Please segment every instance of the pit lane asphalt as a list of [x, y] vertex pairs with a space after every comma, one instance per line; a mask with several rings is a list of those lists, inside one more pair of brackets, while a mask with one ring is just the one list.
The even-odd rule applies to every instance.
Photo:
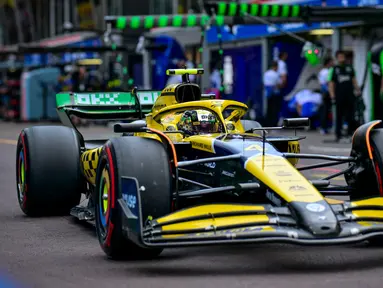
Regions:
[[[0, 123], [0, 268], [0, 287], [10, 287], [1, 285], [1, 275], [6, 275], [23, 287], [130, 287], [164, 287], [168, 288], [209, 287], [285, 287], [308, 287], [313, 288], [320, 287], [337, 288], [370, 287], [375, 288], [382, 287], [383, 273], [383, 249], [372, 248], [361, 245], [343, 247], [304, 247], [288, 245], [268, 244], [257, 246], [239, 246], [178, 249], [165, 251], [160, 258], [154, 261], [128, 262], [118, 262], [107, 260], [100, 248], [92, 228], [77, 223], [70, 217], [30, 219], [24, 216], [18, 207], [15, 186], [15, 142], [21, 129], [32, 125]], [[308, 139], [302, 142], [302, 152], [327, 153], [325, 149], [338, 149], [336, 154], [347, 155], [347, 145], [322, 144], [322, 136], [310, 133]], [[98, 128], [82, 129], [86, 136], [90, 137], [105, 133], [111, 135], [111, 129]], [[310, 175], [315, 178], [332, 171], [317, 170]]]

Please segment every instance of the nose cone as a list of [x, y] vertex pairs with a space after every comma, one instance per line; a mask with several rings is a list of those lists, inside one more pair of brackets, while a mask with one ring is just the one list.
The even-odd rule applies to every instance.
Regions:
[[322, 200], [317, 202], [308, 203], [300, 202], [292, 202], [291, 207], [300, 225], [315, 236], [324, 237], [328, 236], [329, 237], [340, 234], [340, 227], [337, 219], [333, 211], [330, 206], [326, 201]]

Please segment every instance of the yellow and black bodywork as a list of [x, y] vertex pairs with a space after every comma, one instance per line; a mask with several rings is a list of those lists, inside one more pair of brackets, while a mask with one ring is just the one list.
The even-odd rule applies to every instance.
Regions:
[[81, 166], [83, 173], [84, 176], [90, 184], [95, 185], [97, 168], [99, 158], [102, 148], [102, 146], [96, 148], [85, 151], [81, 156]]
[[[228, 100], [206, 99], [196, 84], [185, 82], [166, 87], [155, 101], [151, 112], [147, 114], [144, 121], [115, 125], [115, 132], [130, 136], [155, 139], [163, 143], [167, 150], [175, 181], [188, 178], [189, 184], [177, 185], [173, 192], [180, 204], [168, 215], [155, 219], [143, 219], [139, 184], [136, 179], [121, 176], [122, 199], [119, 203], [125, 219], [123, 228], [132, 242], [144, 247], [170, 247], [242, 242], [285, 242], [301, 244], [336, 244], [357, 242], [383, 235], [383, 191], [380, 170], [383, 157], [379, 158], [377, 143], [370, 135], [380, 122], [368, 123], [358, 129], [353, 139], [353, 152], [349, 157], [305, 154], [300, 153], [299, 141], [305, 137], [291, 136], [266, 136], [267, 130], [276, 128], [258, 127], [245, 131], [241, 120], [247, 111], [247, 106], [239, 102]], [[300, 158], [319, 159], [351, 164], [344, 172], [350, 189], [339, 189], [330, 183], [331, 178], [314, 181], [309, 180], [299, 171], [305, 168], [295, 166]], [[215, 114], [222, 125], [222, 132], [209, 134], [187, 135], [176, 128], [183, 111], [203, 109]], [[84, 152], [81, 158], [83, 173], [90, 184], [94, 185], [98, 158], [102, 147], [95, 147]], [[277, 129], [297, 128], [299, 123], [306, 123], [305, 119], [286, 119], [284, 126]], [[338, 194], [351, 196], [351, 201], [341, 201], [325, 197]], [[129, 207], [123, 199], [136, 199], [135, 205]], [[374, 185], [362, 187], [365, 180], [373, 180]], [[199, 73], [197, 68], [193, 71], [187, 69], [182, 73]], [[190, 189], [196, 182], [199, 189]], [[354, 192], [354, 188], [360, 189], [358, 193]], [[372, 189], [365, 192], [366, 187]]]

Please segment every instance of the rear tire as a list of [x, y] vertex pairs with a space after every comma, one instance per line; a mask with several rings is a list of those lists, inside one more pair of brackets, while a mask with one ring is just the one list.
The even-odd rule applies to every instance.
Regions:
[[145, 190], [141, 192], [142, 214], [144, 222], [150, 214], [154, 219], [171, 213], [172, 189], [172, 182], [168, 155], [162, 144], [156, 140], [131, 136], [110, 139], [105, 145], [101, 153], [97, 173], [95, 195], [96, 230], [100, 245], [108, 257], [112, 259], [150, 259], [159, 255], [163, 249], [149, 249], [138, 246], [126, 237], [123, 230], [123, 214], [117, 201], [122, 197], [121, 184], [120, 180], [122, 176], [132, 177], [136, 178], [140, 186], [144, 186]]
[[18, 140], [17, 147], [16, 162], [17, 172], [16, 179], [19, 204], [22, 210], [26, 215], [31, 216], [65, 215], [69, 213], [70, 209], [78, 204], [84, 188], [85, 183], [80, 170], [80, 145], [78, 137], [73, 129], [61, 126], [37, 126], [22, 130]]

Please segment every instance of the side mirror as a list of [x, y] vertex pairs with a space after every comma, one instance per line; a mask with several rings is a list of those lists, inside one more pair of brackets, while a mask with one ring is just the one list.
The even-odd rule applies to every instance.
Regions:
[[147, 126], [145, 122], [138, 122], [136, 123], [119, 123], [114, 125], [114, 132], [117, 133], [134, 133], [145, 132]]
[[282, 127], [287, 129], [302, 128], [309, 127], [310, 125], [310, 119], [308, 118], [287, 118], [283, 120], [283, 125]]

